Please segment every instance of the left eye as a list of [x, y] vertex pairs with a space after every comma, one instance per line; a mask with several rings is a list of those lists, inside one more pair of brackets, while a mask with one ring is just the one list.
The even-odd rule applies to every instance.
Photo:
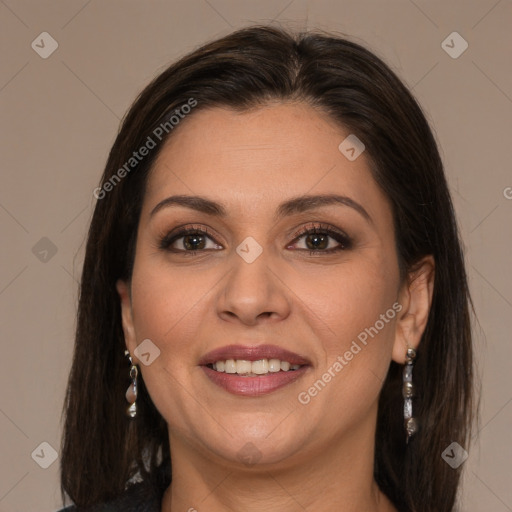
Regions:
[[[316, 228], [307, 230], [294, 239], [296, 244], [298, 240], [302, 239], [306, 246], [299, 249], [303, 250], [308, 250], [311, 252], [332, 252], [347, 249], [350, 247], [350, 239], [345, 235], [329, 229], [323, 228]], [[331, 239], [338, 243], [333, 245], [330, 243]]]

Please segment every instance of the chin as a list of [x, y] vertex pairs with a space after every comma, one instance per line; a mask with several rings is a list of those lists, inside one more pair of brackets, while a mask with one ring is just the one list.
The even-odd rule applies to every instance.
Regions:
[[[252, 468], [271, 465], [276, 466], [286, 465], [299, 452], [304, 449], [305, 439], [301, 438], [289, 431], [279, 433], [268, 428], [263, 434], [256, 434], [253, 427], [247, 426], [247, 428], [240, 428], [233, 437], [223, 434], [222, 438], [212, 438], [203, 441], [202, 445], [217, 458], [222, 459], [223, 463], [241, 465]], [[304, 437], [304, 432], [301, 428], [301, 433]]]

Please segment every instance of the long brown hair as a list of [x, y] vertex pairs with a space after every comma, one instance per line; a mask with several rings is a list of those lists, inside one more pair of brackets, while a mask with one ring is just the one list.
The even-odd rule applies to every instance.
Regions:
[[[61, 452], [61, 488], [79, 507], [109, 500], [124, 490], [129, 480], [138, 473], [147, 483], [154, 480], [160, 463], [170, 462], [167, 427], [140, 380], [137, 419], [126, 418], [124, 394], [129, 382], [116, 280], [131, 278], [138, 221], [148, 173], [165, 139], [187, 122], [186, 118], [158, 139], [153, 131], [191, 100], [197, 102], [188, 116], [201, 109], [221, 106], [243, 111], [273, 100], [299, 100], [318, 108], [364, 142], [374, 178], [391, 201], [402, 277], [425, 255], [433, 255], [437, 266], [432, 306], [415, 365], [414, 378], [418, 393], [414, 411], [422, 428], [406, 446], [404, 439], [400, 365], [392, 362], [380, 396], [375, 449], [375, 479], [399, 510], [419, 512], [452, 511], [461, 474], [441, 458], [442, 451], [454, 440], [464, 447], [469, 439], [473, 409], [473, 369], [470, 318], [471, 305], [461, 247], [454, 212], [437, 146], [423, 112], [409, 91], [385, 63], [372, 52], [346, 38], [312, 31], [295, 35], [281, 29], [260, 26], [243, 29], [205, 45], [170, 66], [144, 89], [127, 113], [106, 163], [88, 236], [81, 282], [74, 355], [64, 408], [65, 421]], [[136, 150], [145, 144], [150, 135], [158, 146], [136, 165], [125, 166]]]

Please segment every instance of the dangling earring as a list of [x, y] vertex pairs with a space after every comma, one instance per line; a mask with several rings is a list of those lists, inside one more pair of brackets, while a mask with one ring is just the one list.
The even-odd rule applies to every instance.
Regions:
[[125, 350], [125, 356], [127, 356], [129, 360], [131, 365], [129, 374], [132, 381], [125, 394], [127, 402], [131, 405], [127, 408], [126, 415], [132, 418], [136, 417], [137, 411], [136, 402], [138, 390], [137, 387], [137, 381], [138, 371], [137, 366], [133, 364], [132, 358], [128, 350]]
[[406, 445], [409, 440], [418, 430], [418, 424], [416, 420], [412, 415], [412, 397], [414, 396], [415, 392], [414, 386], [412, 382], [412, 373], [414, 361], [416, 357], [416, 351], [412, 348], [408, 348], [406, 353], [405, 364], [403, 371], [403, 387], [402, 392], [404, 400], [404, 424], [407, 436], [406, 439]]

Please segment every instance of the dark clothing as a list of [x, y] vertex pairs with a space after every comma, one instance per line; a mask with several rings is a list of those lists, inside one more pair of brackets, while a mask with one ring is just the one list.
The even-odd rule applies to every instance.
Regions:
[[110, 501], [92, 506], [86, 507], [78, 507], [72, 505], [60, 510], [59, 512], [160, 512], [163, 495], [170, 482], [170, 465], [165, 465], [159, 469], [158, 479], [156, 484], [152, 484], [148, 482], [140, 482], [132, 484], [118, 497]]

